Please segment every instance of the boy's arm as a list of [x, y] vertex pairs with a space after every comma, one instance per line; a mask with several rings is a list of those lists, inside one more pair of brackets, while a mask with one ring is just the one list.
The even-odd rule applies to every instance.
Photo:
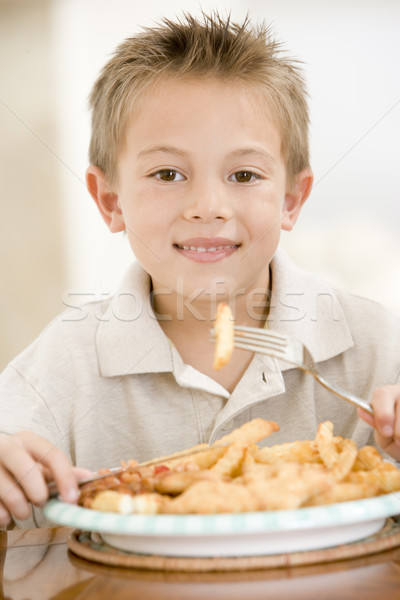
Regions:
[[397, 461], [400, 461], [400, 384], [379, 387], [374, 390], [371, 403], [374, 410], [374, 416], [370, 415], [361, 409], [357, 409], [359, 416], [373, 427], [375, 428], [375, 438], [378, 445], [389, 455]]
[[48, 497], [46, 480], [54, 478], [60, 486], [60, 490], [66, 500], [69, 492], [73, 499], [73, 490], [76, 483], [70, 462], [63, 452], [48, 439], [53, 430], [53, 437], [62, 437], [45, 403], [36, 391], [14, 367], [8, 366], [0, 376], [0, 404], [2, 417], [0, 428], [0, 527], [8, 525], [13, 518], [23, 521], [31, 516], [30, 502], [37, 506], [43, 505]]
[[46, 482], [52, 479], [56, 481], [62, 499], [67, 502], [76, 502], [78, 495], [77, 479], [81, 478], [88, 471], [72, 467], [64, 453], [47, 440], [30, 431], [25, 431], [12, 435], [0, 435], [0, 527], [5, 527], [11, 522], [13, 517], [22, 520], [27, 519], [31, 513], [30, 503], [42, 507], [48, 498], [48, 488]]

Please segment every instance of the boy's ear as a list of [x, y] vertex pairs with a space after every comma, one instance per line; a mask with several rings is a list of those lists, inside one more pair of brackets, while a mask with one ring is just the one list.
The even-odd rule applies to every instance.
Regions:
[[103, 171], [94, 165], [90, 165], [86, 172], [86, 181], [88, 190], [95, 202], [103, 219], [112, 233], [123, 231], [125, 230], [125, 225], [117, 194], [111, 190]]
[[297, 220], [304, 203], [310, 194], [313, 182], [313, 172], [308, 168], [303, 170], [295, 176], [294, 181], [288, 191], [286, 191], [282, 209], [281, 228], [286, 231], [292, 230]]

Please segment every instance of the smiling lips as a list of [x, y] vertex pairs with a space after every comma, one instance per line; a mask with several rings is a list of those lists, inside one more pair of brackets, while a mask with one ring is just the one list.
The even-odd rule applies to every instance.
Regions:
[[212, 262], [220, 260], [232, 254], [240, 245], [231, 240], [224, 238], [193, 238], [180, 243], [175, 243], [174, 246], [179, 252], [179, 253], [192, 260], [200, 262]]

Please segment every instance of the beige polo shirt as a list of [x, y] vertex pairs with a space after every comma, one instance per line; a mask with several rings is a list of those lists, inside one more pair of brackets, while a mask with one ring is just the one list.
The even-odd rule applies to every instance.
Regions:
[[[64, 451], [74, 464], [93, 469], [118, 465], [122, 459], [134, 458], [140, 461], [189, 447], [200, 442], [212, 442], [228, 431], [257, 416], [276, 421], [282, 429], [264, 441], [269, 445], [297, 439], [312, 439], [320, 422], [328, 419], [334, 422], [335, 434], [353, 438], [359, 445], [373, 442], [372, 429], [357, 417], [354, 407], [338, 398], [314, 381], [311, 376], [267, 356], [256, 354], [235, 390], [230, 394], [218, 383], [184, 363], [159, 326], [149, 302], [150, 280], [139, 264], [133, 263], [114, 297], [104, 302], [96, 302], [64, 312], [49, 325], [32, 345], [11, 362], [0, 377], [1, 432], [10, 433], [29, 428], [50, 440]], [[400, 381], [400, 319], [376, 303], [335, 290], [327, 283], [297, 268], [283, 252], [279, 250], [271, 263], [272, 291], [269, 327], [290, 334], [305, 343], [319, 365], [319, 369], [326, 378], [368, 400], [374, 387]], [[214, 350], [210, 344], [210, 358]]]

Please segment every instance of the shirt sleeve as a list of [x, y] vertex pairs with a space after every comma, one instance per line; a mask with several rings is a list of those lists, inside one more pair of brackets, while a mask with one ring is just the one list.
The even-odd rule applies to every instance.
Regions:
[[13, 434], [23, 430], [29, 430], [49, 440], [59, 447], [63, 447], [63, 435], [45, 400], [13, 365], [9, 365], [5, 370], [0, 377], [0, 433], [5, 434]]

